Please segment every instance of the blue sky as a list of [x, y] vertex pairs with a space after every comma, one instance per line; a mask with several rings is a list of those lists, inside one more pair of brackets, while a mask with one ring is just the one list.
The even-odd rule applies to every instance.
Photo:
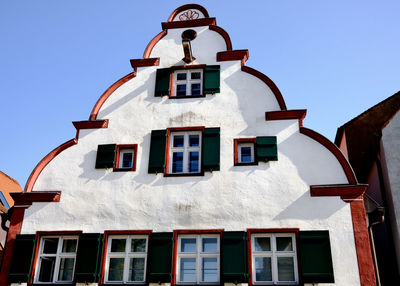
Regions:
[[[131, 72], [129, 59], [142, 58], [144, 50], [150, 40], [161, 31], [161, 22], [165, 22], [175, 8], [191, 2], [172, 0], [167, 1], [75, 0], [64, 1], [48, 0], [0, 1], [0, 110], [2, 119], [0, 141], [0, 170], [14, 178], [24, 187], [29, 174], [44, 156], [56, 147], [76, 136], [72, 121], [87, 120], [94, 105], [102, 93], [118, 79]], [[229, 33], [234, 49], [248, 49], [250, 54], [247, 65], [261, 71], [272, 79], [281, 91], [289, 109], [308, 109], [304, 125], [333, 140], [338, 127], [369, 108], [400, 90], [400, 1], [340, 0], [291, 1], [285, 0], [224, 1], [195, 1], [207, 9], [211, 17], [217, 17], [217, 24]]]

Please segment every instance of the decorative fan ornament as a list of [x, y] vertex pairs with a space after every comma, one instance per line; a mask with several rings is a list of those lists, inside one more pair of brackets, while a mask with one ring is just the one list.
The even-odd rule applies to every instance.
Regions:
[[184, 12], [179, 16], [179, 18], [181, 21], [190, 20], [198, 19], [199, 17], [199, 13], [195, 11], [189, 10], [188, 10]]

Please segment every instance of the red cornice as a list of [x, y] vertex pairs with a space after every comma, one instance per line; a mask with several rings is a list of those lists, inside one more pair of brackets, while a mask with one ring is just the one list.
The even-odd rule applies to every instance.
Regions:
[[226, 43], [227, 51], [231, 51], [232, 49], [232, 43], [229, 34], [222, 28], [218, 26], [214, 25], [210, 25], [209, 28], [212, 31], [219, 33], [224, 39]]
[[332, 142], [322, 135], [310, 129], [304, 127], [300, 127], [300, 133], [301, 133], [313, 139], [321, 144], [327, 148], [338, 160], [341, 165], [350, 184], [357, 184], [357, 180], [354, 173], [352, 168], [349, 163], [344, 156], [337, 146], [332, 143]]
[[217, 54], [217, 61], [228, 61], [239, 60], [241, 61], [241, 65], [244, 66], [249, 57], [249, 52], [246, 48], [245, 50], [238, 50], [219, 52]]
[[81, 129], [92, 129], [103, 128], [107, 128], [108, 126], [108, 119], [104, 120], [100, 120], [78, 121], [71, 122], [78, 131]]
[[183, 5], [174, 10], [168, 19], [168, 22], [172, 22], [176, 15], [183, 11], [191, 9], [195, 9], [198, 10], [203, 13], [203, 14], [205, 18], [209, 18], [209, 15], [207, 11], [203, 6], [196, 4], [186, 4], [184, 5]]
[[162, 29], [164, 30], [168, 29], [181, 28], [194, 27], [203, 26], [216, 25], [216, 18], [203, 18], [199, 19], [182, 21], [168, 22], [163, 22], [162, 25]]
[[97, 116], [100, 109], [104, 103], [113, 92], [123, 84], [125, 83], [136, 76], [136, 72], [132, 72], [119, 80], [112, 85], [104, 92], [95, 105], [93, 109], [89, 118], [92, 121], [97, 119]]
[[357, 198], [361, 198], [367, 189], [368, 185], [362, 184], [353, 185], [347, 184], [333, 184], [331, 185], [314, 185], [310, 186], [310, 190], [311, 196], [340, 196], [343, 200], [347, 201], [349, 200], [353, 200]]
[[299, 126], [302, 127], [303, 125], [303, 119], [305, 118], [307, 111], [306, 109], [303, 109], [299, 110], [292, 110], [278, 111], [266, 112], [265, 114], [265, 118], [267, 121], [270, 120], [279, 120], [298, 119], [299, 121]]
[[135, 73], [137, 72], [137, 67], [157, 66], [159, 65], [160, 58], [145, 58], [143, 59], [131, 59], [130, 61], [132, 68], [133, 68]]
[[167, 31], [162, 31], [153, 38], [149, 43], [146, 48], [144, 52], [143, 58], [149, 58], [153, 48], [163, 37], [167, 35]]
[[247, 66], [242, 66], [241, 69], [244, 72], [246, 72], [260, 79], [261, 80], [271, 89], [275, 96], [282, 111], [283, 110], [287, 110], [286, 105], [282, 95], [278, 88], [272, 80], [268, 77], [262, 73], [254, 69]]
[[34, 191], [36, 192], [18, 193], [12, 193], [11, 195], [15, 202], [16, 207], [17, 206], [21, 206], [30, 205], [34, 202], [58, 202], [60, 201], [61, 191]]

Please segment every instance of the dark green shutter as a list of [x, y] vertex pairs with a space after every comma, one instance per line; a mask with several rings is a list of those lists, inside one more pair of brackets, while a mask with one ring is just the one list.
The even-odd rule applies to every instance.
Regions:
[[15, 242], [8, 280], [10, 284], [11, 283], [28, 282], [30, 277], [30, 273], [36, 241], [36, 235], [17, 235]]
[[169, 95], [170, 93], [170, 82], [171, 72], [170, 68], [165, 68], [163, 69], [157, 69], [156, 76], [155, 95], [156, 96], [160, 96]]
[[277, 140], [276, 136], [260, 136], [256, 138], [256, 155], [257, 161], [274, 161], [278, 160], [277, 147]]
[[90, 283], [99, 281], [100, 275], [101, 263], [103, 247], [103, 234], [91, 233], [80, 234], [78, 245], [74, 278], [75, 282], [86, 282]]
[[248, 274], [248, 241], [246, 232], [224, 232], [222, 238], [221, 263], [222, 261], [222, 281], [225, 282], [236, 283], [247, 283], [249, 275]]
[[206, 66], [204, 69], [204, 94], [210, 94], [219, 93], [220, 91], [220, 68], [219, 64], [214, 66]]
[[170, 283], [172, 278], [172, 265], [173, 243], [173, 233], [152, 233], [150, 239], [149, 243], [148, 262], [148, 282], [153, 283]]
[[202, 152], [203, 162], [202, 160], [203, 171], [216, 171], [220, 170], [220, 127], [216, 128], [205, 128], [203, 135], [203, 147]]
[[150, 152], [149, 159], [148, 173], [164, 173], [165, 163], [166, 141], [167, 131], [165, 130], [153, 130], [151, 134]]
[[300, 267], [304, 283], [334, 283], [334, 279], [329, 233], [328, 231], [299, 231]]
[[116, 144], [107, 144], [105, 145], [98, 145], [98, 147], [96, 159], [96, 163], [95, 168], [112, 168], [114, 167], [115, 157], [116, 148]]

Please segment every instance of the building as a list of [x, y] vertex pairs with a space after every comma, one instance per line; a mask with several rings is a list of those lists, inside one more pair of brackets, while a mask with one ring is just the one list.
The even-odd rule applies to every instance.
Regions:
[[114, 285], [130, 284], [169, 285], [237, 285], [313, 285], [323, 283], [330, 285], [376, 285], [362, 196], [367, 186], [358, 184], [350, 165], [335, 145], [319, 134], [301, 125], [307, 110], [288, 110], [279, 89], [267, 76], [245, 65], [249, 55], [248, 50], [234, 50], [228, 33], [216, 25], [216, 21], [202, 6], [190, 4], [178, 7], [162, 25], [162, 30], [147, 46], [142, 59], [130, 60], [134, 71], [114, 83], [100, 98], [92, 110], [88, 121], [72, 122], [78, 131], [76, 137], [50, 152], [34, 169], [21, 195], [14, 196], [16, 203], [12, 218], [5, 258], [7, 262], [1, 273], [1, 283], [9, 282], [13, 285], [39, 284]]
[[400, 169], [400, 152], [398, 147], [400, 138], [400, 91], [392, 96], [372, 107], [339, 128], [336, 136], [335, 143], [342, 151], [353, 167], [359, 181], [368, 185], [365, 197], [365, 204], [369, 220], [369, 228], [373, 238], [376, 255], [376, 261], [380, 279], [382, 285], [400, 285], [400, 270], [399, 266], [400, 258]]

